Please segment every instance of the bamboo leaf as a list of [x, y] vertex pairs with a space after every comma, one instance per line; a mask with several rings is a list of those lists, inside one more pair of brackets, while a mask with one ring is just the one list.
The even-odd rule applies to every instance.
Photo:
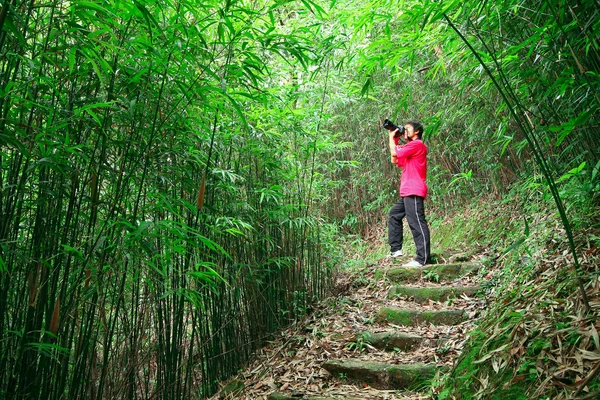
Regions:
[[96, 2], [85, 1], [77, 0], [74, 4], [77, 10], [78, 9], [87, 9], [96, 11], [102, 14], [105, 14], [110, 16], [115, 17], [114, 13], [113, 13]]
[[509, 347], [509, 344], [504, 344], [498, 348], [493, 350], [488, 353], [483, 357], [478, 360], [472, 362], [476, 365], [481, 364], [490, 359], [497, 353], [499, 353], [503, 351]]
[[160, 32], [162, 30], [161, 29], [158, 23], [154, 17], [140, 1], [136, 0], [134, 0], [134, 3], [136, 7], [142, 14], [149, 28], [152, 26], [156, 27]]
[[557, 181], [557, 183], [565, 181], [569, 179], [574, 176], [579, 175], [586, 165], [585, 161], [582, 163], [577, 167], [572, 169], [568, 172], [560, 177]]
[[372, 89], [373, 81], [371, 76], [369, 76], [363, 85], [361, 89], [360, 95], [363, 96], [364, 96], [369, 93], [369, 90]]
[[[214, 286], [218, 280], [219, 281], [228, 285], [221, 275], [218, 274], [213, 268], [209, 267], [206, 263], [196, 265], [196, 271], [189, 271], [188, 275], [198, 280], [206, 283], [212, 286]], [[199, 269], [205, 269], [205, 271], [199, 271]]]
[[3, 30], [11, 34], [12, 34], [12, 36], [16, 38], [18, 42], [21, 47], [25, 47], [26, 45], [25, 39], [23, 35], [15, 26], [12, 20], [12, 15], [14, 15], [14, 13], [10, 12], [8, 12], [8, 16], [4, 22], [2, 29]]
[[321, 17], [325, 14], [326, 14], [325, 10], [319, 6], [316, 2], [309, 0], [301, 0], [302, 2], [311, 13], [317, 15], [317, 13], [319, 17]]
[[82, 252], [75, 248], [67, 245], [66, 244], [62, 244], [62, 246], [66, 253], [73, 255], [78, 259], [82, 261], [84, 260], [84, 256]]
[[[58, 355], [62, 355], [69, 356], [69, 349], [55, 344], [49, 343], [27, 343], [26, 346], [32, 350], [52, 359], [59, 362]], [[46, 334], [51, 335], [51, 332], [46, 332]]]

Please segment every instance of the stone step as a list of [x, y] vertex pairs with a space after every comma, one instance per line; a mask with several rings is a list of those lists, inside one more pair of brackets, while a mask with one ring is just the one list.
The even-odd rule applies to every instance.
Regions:
[[422, 390], [426, 390], [435, 374], [437, 369], [435, 365], [419, 363], [404, 365], [400, 365], [376, 362], [370, 362], [353, 359], [345, 359], [328, 361], [321, 366], [337, 378], [352, 380], [360, 384], [365, 383], [376, 389], [399, 390], [397, 389]]
[[441, 264], [446, 262], [448, 263], [463, 262], [471, 260], [476, 251], [461, 252], [444, 251], [440, 252], [433, 252], [429, 255], [432, 261], [432, 264]]
[[477, 270], [481, 267], [481, 263], [471, 262], [461, 262], [463, 263], [445, 264], [432, 264], [421, 267], [400, 267], [378, 270], [375, 274], [375, 278], [379, 279], [385, 276], [392, 282], [405, 283], [415, 282], [421, 279], [437, 280], [442, 281], [452, 280], [466, 275]]
[[398, 325], [411, 326], [415, 326], [423, 323], [428, 322], [434, 325], [456, 325], [467, 320], [468, 318], [467, 314], [461, 310], [443, 310], [425, 311], [409, 310], [392, 307], [384, 307], [377, 313], [376, 320], [379, 322], [388, 322]]
[[449, 286], [433, 287], [394, 286], [388, 291], [388, 298], [407, 297], [411, 298], [416, 302], [423, 304], [427, 303], [429, 300], [441, 302], [451, 298], [458, 298], [464, 294], [470, 297], [474, 296], [477, 292], [481, 290], [481, 286], [463, 287], [453, 287]]
[[409, 352], [420, 345], [424, 339], [422, 336], [410, 333], [396, 332], [381, 332], [377, 333], [365, 332], [364, 333], [358, 334], [356, 338], [365, 342], [378, 349], [389, 351], [393, 351], [397, 350]]
[[358, 400], [361, 398], [342, 396], [344, 397], [334, 397], [312, 396], [299, 394], [287, 395], [275, 392], [267, 396], [267, 400], [327, 400], [339, 400], [343, 399], [350, 400]]

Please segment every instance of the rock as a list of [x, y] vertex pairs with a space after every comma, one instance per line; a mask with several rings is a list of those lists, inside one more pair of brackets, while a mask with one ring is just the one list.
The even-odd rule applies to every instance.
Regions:
[[412, 267], [400, 267], [383, 270], [378, 270], [375, 275], [375, 279], [379, 279], [385, 276], [392, 282], [405, 283], [416, 282], [422, 278], [426, 278], [430, 280], [452, 280], [461, 277], [479, 269], [482, 265], [479, 263], [457, 263], [453, 264], [433, 264], [418, 268]]
[[415, 282], [421, 279], [422, 273], [422, 268], [406, 267], [398, 267], [387, 270], [378, 270], [375, 275], [375, 279], [379, 279], [383, 277], [387, 277], [390, 281], [395, 282]]
[[393, 286], [388, 293], [388, 298], [403, 297], [408, 297], [412, 298], [417, 302], [423, 304], [427, 303], [429, 300], [438, 301], [444, 301], [450, 298], [460, 297], [463, 293], [469, 296], [473, 296], [482, 288], [478, 286], [470, 287], [450, 287], [446, 286], [442, 287], [420, 287], [398, 286]]
[[436, 372], [436, 367], [433, 365], [418, 363], [406, 365], [399, 365], [375, 362], [368, 362], [355, 359], [346, 359], [325, 362], [322, 367], [328, 371], [335, 377], [365, 383], [377, 389], [401, 389], [422, 390], [427, 388]]
[[435, 252], [431, 252], [430, 255], [431, 264], [440, 264], [445, 262], [451, 255], [451, 253], [447, 252], [440, 252], [442, 253]]
[[443, 264], [437, 265], [427, 265], [423, 267], [423, 271], [424, 275], [430, 274], [439, 276], [439, 280], [452, 280], [461, 277], [479, 269], [482, 265], [478, 263], [472, 263], [470, 262], [468, 263]]
[[460, 253], [450, 256], [448, 260], [449, 262], [450, 263], [465, 262], [470, 260], [471, 259], [471, 255], [467, 253]]
[[[285, 395], [280, 393], [272, 393], [266, 398], [269, 400], [327, 400], [339, 400], [342, 398], [330, 397], [321, 397], [307, 396], [300, 394], [289, 395]], [[343, 399], [348, 400], [360, 400], [357, 398], [344, 396]]]
[[376, 333], [364, 332], [364, 333], [357, 335], [357, 340], [361, 340], [361, 339], [376, 348], [390, 351], [395, 350], [406, 351], [410, 351], [419, 346], [423, 340], [423, 337], [415, 334], [396, 332], [386, 332]]
[[242, 392], [245, 388], [244, 382], [240, 380], [234, 379], [224, 386], [220, 393], [220, 399], [230, 398], [234, 397]]
[[275, 392], [268, 395], [267, 399], [270, 400], [290, 400], [293, 398], [290, 396], [284, 395], [280, 393]]
[[390, 307], [384, 307], [378, 313], [376, 319], [379, 322], [387, 322], [399, 325], [410, 326], [415, 326], [425, 322], [428, 322], [434, 325], [456, 325], [467, 320], [468, 318], [467, 314], [461, 310], [447, 310], [425, 311], [408, 310]]

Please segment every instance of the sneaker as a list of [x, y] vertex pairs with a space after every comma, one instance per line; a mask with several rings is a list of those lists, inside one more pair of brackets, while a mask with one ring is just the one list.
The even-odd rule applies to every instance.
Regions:
[[387, 258], [396, 258], [404, 255], [402, 250], [396, 250], [398, 251], [391, 252], [388, 256]]
[[421, 267], [424, 265], [415, 260], [413, 260], [403, 265], [405, 267]]

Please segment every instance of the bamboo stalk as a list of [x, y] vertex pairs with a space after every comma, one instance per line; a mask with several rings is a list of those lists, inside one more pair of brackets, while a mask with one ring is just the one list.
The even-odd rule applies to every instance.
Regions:
[[590, 313], [590, 308], [589, 303], [582, 278], [583, 274], [580, 267], [574, 242], [572, 230], [561, 199], [560, 195], [552, 178], [547, 164], [545, 160], [542, 156], [542, 150], [532, 134], [517, 116], [512, 104], [505, 91], [519, 104], [518, 100], [509, 86], [501, 87], [487, 66], [476, 51], [464, 36], [449, 19], [445, 13], [444, 18], [451, 27], [470, 49], [472, 53], [478, 60], [496, 87], [503, 98], [514, 120], [519, 126], [529, 144], [533, 149], [534, 156], [537, 162], [540, 167], [553, 196], [568, 238], [568, 242], [574, 262], [573, 266], [578, 285], [586, 313]]

